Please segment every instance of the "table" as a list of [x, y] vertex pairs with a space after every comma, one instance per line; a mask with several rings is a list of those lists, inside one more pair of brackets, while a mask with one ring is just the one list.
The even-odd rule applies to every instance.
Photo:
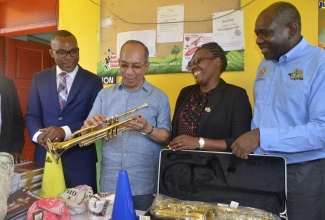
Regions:
[[[100, 217], [91, 216], [88, 212], [87, 210], [85, 213], [76, 215], [71, 215], [71, 220], [108, 220], [110, 219], [110, 215], [108, 218]], [[136, 210], [136, 214], [137, 216], [142, 215], [143, 215], [147, 212], [145, 211]]]

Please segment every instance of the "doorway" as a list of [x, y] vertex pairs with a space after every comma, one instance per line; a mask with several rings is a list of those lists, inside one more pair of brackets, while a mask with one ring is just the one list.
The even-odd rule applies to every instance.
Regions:
[[[59, 0], [0, 0], [0, 73], [14, 80], [22, 108], [23, 114], [25, 114], [30, 86], [34, 74], [46, 68], [53, 66], [54, 62], [49, 53], [49, 38], [52, 32], [58, 30], [58, 18]], [[25, 129], [25, 144], [23, 153], [30, 161], [34, 160], [34, 151], [35, 147], [27, 133], [27, 129]]]
[[[5, 47], [4, 53], [6, 58], [5, 69], [5, 75], [13, 80], [16, 86], [19, 98], [23, 113], [23, 115], [25, 114], [28, 100], [29, 90], [31, 83], [34, 74], [42, 70], [50, 67], [54, 65], [54, 61], [49, 52], [50, 46], [51, 45], [32, 41], [27, 41], [19, 40], [12, 38], [7, 37], [4, 39]], [[24, 133], [25, 139], [25, 143], [23, 151], [23, 155], [27, 156], [30, 161], [34, 160], [34, 156], [35, 146], [28, 135], [26, 127]]]

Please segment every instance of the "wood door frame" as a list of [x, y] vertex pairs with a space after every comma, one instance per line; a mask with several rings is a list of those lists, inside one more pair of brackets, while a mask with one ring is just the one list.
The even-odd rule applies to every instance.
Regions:
[[[0, 0], [0, 74], [7, 75], [7, 71], [5, 67], [7, 65], [6, 42], [5, 38], [10, 37], [18, 36], [35, 34], [39, 33], [52, 32], [58, 30], [58, 16], [59, 0], [13, 0], [15, 1], [7, 0]], [[32, 160], [34, 157], [34, 153], [27, 153], [32, 150], [25, 148], [28, 146], [27, 142], [31, 142], [27, 135], [27, 139], [25, 136], [25, 143], [23, 151], [24, 154], [28, 154], [29, 160]], [[27, 134], [26, 129], [25, 132]]]
[[[6, 38], [5, 41], [6, 66], [5, 68], [6, 72], [6, 76], [12, 79], [16, 86], [17, 91], [23, 114], [25, 115], [28, 102], [29, 91], [34, 74], [52, 66], [52, 61], [53, 59], [49, 53], [50, 45], [31, 41], [24, 41], [10, 38]], [[25, 143], [23, 151], [23, 155], [27, 156], [30, 161], [34, 159], [35, 146], [28, 134], [27, 129], [25, 129], [24, 133], [25, 139]]]
[[5, 38], [0, 36], [0, 73], [1, 75], [5, 75]]

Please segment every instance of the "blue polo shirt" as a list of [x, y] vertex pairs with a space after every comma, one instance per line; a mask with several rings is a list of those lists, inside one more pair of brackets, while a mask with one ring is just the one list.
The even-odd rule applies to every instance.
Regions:
[[287, 53], [279, 58], [279, 62], [272, 60], [262, 60], [258, 68], [254, 86], [255, 103], [252, 124], [252, 129], [256, 128], [260, 128], [260, 147], [254, 152], [257, 154], [266, 154], [283, 156], [286, 160], [288, 164], [297, 163], [323, 158], [325, 158], [325, 50], [309, 44], [303, 37], [299, 44]]

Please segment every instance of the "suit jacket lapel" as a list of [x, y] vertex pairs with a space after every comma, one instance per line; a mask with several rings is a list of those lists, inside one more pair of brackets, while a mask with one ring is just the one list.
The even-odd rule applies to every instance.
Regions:
[[58, 112], [62, 111], [61, 110], [59, 104], [58, 93], [57, 89], [56, 74], [56, 66], [53, 66], [47, 73], [47, 85], [50, 91], [54, 105]]
[[204, 125], [207, 121], [209, 118], [212, 113], [213, 115], [214, 110], [216, 107], [219, 101], [223, 95], [226, 85], [225, 81], [224, 80], [220, 78], [220, 81], [214, 91], [212, 92], [211, 97], [205, 108], [204, 112], [201, 117], [200, 119], [200, 123], [198, 129], [198, 134], [200, 134], [202, 130], [203, 128], [204, 130]]
[[[69, 92], [68, 93], [68, 98], [65, 107], [66, 107], [75, 99], [78, 94], [79, 90], [80, 92], [81, 86], [85, 83], [85, 78], [83, 73], [83, 69], [79, 66], [79, 69], [75, 77]], [[63, 110], [65, 109], [64, 107]]]

